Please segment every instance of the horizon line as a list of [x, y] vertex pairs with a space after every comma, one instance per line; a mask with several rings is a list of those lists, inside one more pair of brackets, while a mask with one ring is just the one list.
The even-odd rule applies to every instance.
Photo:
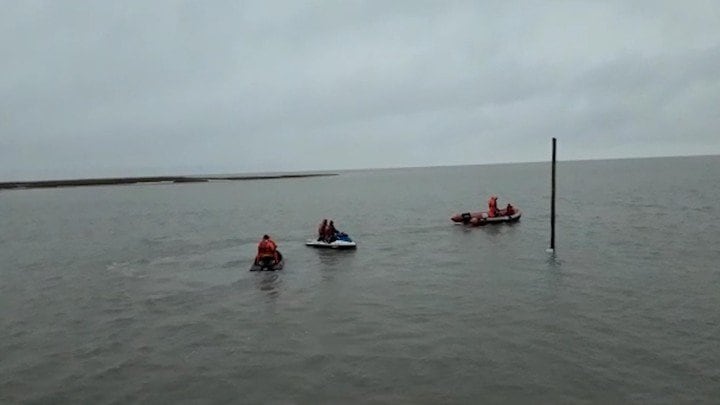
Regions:
[[[149, 175], [121, 176], [84, 177], [68, 178], [51, 178], [27, 180], [4, 180], [0, 179], [0, 183], [17, 183], [94, 180], [129, 179], [153, 178], [162, 177], [191, 177], [214, 176], [259, 176], [311, 174], [321, 173], [332, 174], [347, 172], [382, 170], [393, 170], [474, 166], [494, 166], [503, 165], [526, 164], [549, 163], [551, 159], [546, 160], [514, 161], [505, 162], [485, 163], [442, 164], [432, 164], [421, 166], [395, 166], [373, 167], [322, 169], [303, 169], [284, 171], [260, 171], [212, 173], [185, 173]], [[581, 162], [604, 161], [653, 159], [672, 158], [692, 158], [720, 156], [720, 154], [688, 154], [684, 155], [672, 155], [650, 156], [595, 158], [571, 159], [557, 159], [557, 162]]]

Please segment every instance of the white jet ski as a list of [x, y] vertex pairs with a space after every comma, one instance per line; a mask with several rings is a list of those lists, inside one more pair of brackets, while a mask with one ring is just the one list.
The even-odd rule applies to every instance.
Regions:
[[347, 234], [343, 233], [338, 233], [336, 237], [338, 238], [332, 242], [327, 242], [322, 240], [312, 239], [307, 240], [305, 244], [307, 246], [319, 248], [342, 249], [353, 249], [357, 247], [357, 245]]

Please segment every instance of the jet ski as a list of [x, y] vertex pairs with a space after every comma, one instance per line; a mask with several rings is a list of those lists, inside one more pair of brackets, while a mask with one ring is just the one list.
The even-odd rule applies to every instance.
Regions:
[[515, 212], [509, 215], [507, 214], [505, 209], [498, 210], [498, 214], [490, 218], [487, 211], [476, 212], [472, 213], [468, 212], [454, 215], [450, 218], [454, 223], [475, 226], [481, 226], [489, 224], [497, 224], [502, 223], [515, 222], [519, 220], [522, 214], [522, 213], [519, 209], [515, 208]]
[[281, 270], [284, 266], [284, 259], [281, 253], [277, 251], [278, 256], [278, 260], [276, 262], [274, 256], [270, 255], [261, 257], [251, 266], [250, 271], [274, 271]]
[[310, 239], [305, 242], [306, 246], [314, 247], [319, 248], [342, 249], [353, 249], [357, 247], [357, 244], [345, 233], [341, 232], [336, 234], [336, 239], [331, 242], [323, 241], [325, 240]]

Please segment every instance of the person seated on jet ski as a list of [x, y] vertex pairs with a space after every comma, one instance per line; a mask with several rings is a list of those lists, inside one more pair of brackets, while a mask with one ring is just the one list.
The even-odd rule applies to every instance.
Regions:
[[328, 225], [327, 227], [326, 238], [326, 242], [331, 243], [337, 240], [337, 236], [338, 232], [334, 225], [334, 221], [331, 220]]
[[318, 237], [317, 241], [324, 241], [326, 238], [327, 233], [328, 221], [327, 219], [323, 219], [318, 229]]
[[263, 257], [272, 256], [275, 263], [279, 262], [278, 258], [277, 245], [269, 236], [270, 235], [265, 234], [261, 240], [258, 245], [258, 251], [257, 255], [255, 259], [255, 264], [258, 264], [260, 259]]
[[505, 211], [505, 215], [508, 216], [514, 215], [516, 212], [513, 206], [509, 203], [508, 203], [506, 208]]

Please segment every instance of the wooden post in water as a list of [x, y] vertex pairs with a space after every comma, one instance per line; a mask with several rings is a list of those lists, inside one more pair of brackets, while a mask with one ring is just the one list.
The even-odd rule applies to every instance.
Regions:
[[556, 139], [554, 136], [552, 139], [552, 169], [551, 192], [551, 226], [550, 245], [549, 252], [553, 252], [555, 248], [555, 211], [556, 189]]

